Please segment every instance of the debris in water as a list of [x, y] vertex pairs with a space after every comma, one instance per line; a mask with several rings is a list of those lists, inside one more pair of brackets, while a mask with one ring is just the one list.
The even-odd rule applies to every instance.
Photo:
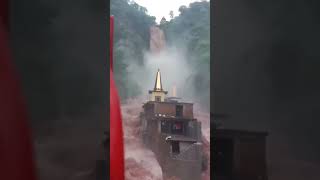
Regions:
[[[125, 176], [126, 180], [180, 180], [176, 177], [171, 177], [164, 179], [162, 170], [153, 152], [143, 145], [141, 137], [140, 112], [142, 112], [142, 104], [145, 100], [142, 98], [128, 99], [127, 101], [121, 105], [123, 120], [124, 135], [125, 149], [125, 168], [126, 172]], [[206, 169], [202, 175], [202, 180], [209, 180], [210, 178], [210, 117], [209, 113], [201, 111], [200, 107], [196, 105], [195, 112], [195, 117], [202, 123], [203, 143], [203, 150], [206, 157], [208, 163]]]

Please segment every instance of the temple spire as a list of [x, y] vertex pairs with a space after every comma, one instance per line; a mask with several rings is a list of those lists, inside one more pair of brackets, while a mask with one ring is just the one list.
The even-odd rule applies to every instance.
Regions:
[[161, 79], [160, 69], [158, 69], [156, 76], [155, 84], [154, 89], [154, 91], [163, 91]]
[[150, 99], [152, 101], [162, 102], [165, 101], [165, 97], [168, 92], [163, 90], [162, 84], [161, 77], [160, 69], [158, 69], [156, 76], [156, 78], [154, 88], [153, 90], [149, 91], [149, 94], [151, 94]]

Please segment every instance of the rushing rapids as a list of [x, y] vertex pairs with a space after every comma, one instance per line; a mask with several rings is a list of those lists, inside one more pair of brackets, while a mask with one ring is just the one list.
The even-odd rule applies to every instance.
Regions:
[[140, 124], [139, 115], [141, 111], [142, 101], [141, 99], [130, 99], [126, 101], [126, 103], [121, 105], [122, 112], [124, 133], [125, 151], [125, 167], [126, 173], [125, 175], [127, 180], [162, 180], [162, 173], [161, 168], [158, 163], [152, 151], [148, 149], [142, 144], [140, 132], [140, 128], [141, 128]]
[[[145, 100], [142, 98], [137, 98], [135, 99], [130, 99], [123, 103], [121, 107], [122, 108], [123, 124], [124, 131], [125, 149], [125, 158], [126, 180], [178, 180], [177, 178], [171, 177], [167, 179], [163, 179], [163, 173], [161, 168], [153, 152], [143, 145], [141, 137], [141, 126], [140, 122], [139, 115], [142, 110], [142, 104]], [[208, 160], [208, 164], [207, 168], [203, 173], [202, 180], [210, 180], [210, 165], [209, 161], [210, 157], [210, 138], [209, 113], [201, 111], [201, 109], [197, 106], [195, 113], [195, 115], [202, 124], [203, 142], [204, 146], [203, 150], [206, 155]]]
[[[181, 180], [176, 177], [166, 177], [154, 153], [143, 144], [142, 135], [142, 126], [140, 116], [140, 114], [143, 110], [142, 106], [147, 100], [143, 97], [137, 97], [139, 98], [127, 99], [121, 106], [124, 132], [125, 154], [125, 176], [126, 180]], [[205, 157], [205, 163], [201, 180], [210, 180], [210, 118], [209, 113], [205, 111], [197, 104], [195, 104], [194, 113], [195, 118], [201, 122], [203, 153]], [[152, 69], [154, 65], [154, 68], [158, 68], [159, 62], [153, 61], [159, 58], [162, 60], [169, 57], [162, 57], [160, 53], [166, 50], [166, 39], [163, 30], [156, 26], [150, 27], [150, 47], [149, 51], [152, 57], [152, 67], [147, 67]], [[174, 60], [177, 58], [173, 55], [172, 59]], [[166, 64], [166, 61], [161, 62]], [[171, 65], [174, 62], [170, 61]], [[170, 55], [170, 52], [166, 52]]]

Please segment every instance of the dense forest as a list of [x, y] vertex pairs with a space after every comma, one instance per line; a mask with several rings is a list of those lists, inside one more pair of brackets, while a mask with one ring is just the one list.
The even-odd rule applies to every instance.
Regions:
[[159, 25], [163, 28], [167, 38], [168, 45], [178, 46], [180, 48], [185, 50], [187, 59], [186, 60], [190, 66], [192, 71], [190, 76], [186, 78], [188, 79], [185, 81], [189, 83], [185, 86], [193, 92], [192, 97], [196, 98], [196, 100], [200, 100], [201, 104], [207, 106], [205, 107], [210, 107], [210, 2], [204, 1], [199, 2], [190, 3], [189, 7], [183, 6], [179, 8], [180, 15], [174, 18], [169, 21], [162, 21]]
[[141, 93], [135, 82], [136, 80], [131, 78], [127, 70], [130, 63], [136, 63], [142, 66], [143, 64], [143, 52], [147, 50], [149, 46], [149, 28], [155, 24], [155, 17], [147, 16], [147, 9], [141, 6], [134, 2], [130, 2], [126, 0], [111, 0], [110, 13], [115, 16], [115, 23], [114, 46], [114, 69], [116, 81], [121, 98], [125, 99], [129, 97], [133, 97], [138, 95]]
[[[168, 21], [163, 18], [160, 24], [160, 28], [164, 31], [168, 46], [175, 46], [185, 50], [187, 59], [186, 62], [193, 68], [190, 77], [186, 77], [186, 87], [193, 92], [197, 92], [192, 96], [198, 98], [198, 94], [206, 94], [198, 99], [202, 104], [209, 107], [210, 87], [210, 20], [210, 4], [206, 1], [192, 3], [188, 6], [181, 6], [179, 9], [180, 14], [174, 18], [173, 12], [169, 12], [172, 16]], [[143, 66], [143, 53], [149, 49], [149, 30], [151, 26], [156, 25], [155, 17], [148, 15], [147, 9], [139, 5], [133, 1], [121, 0], [111, 0], [111, 14], [115, 16], [115, 49], [115, 73], [117, 83], [121, 98], [124, 99], [137, 96], [143, 93], [137, 84], [138, 79], [133, 79], [128, 70], [128, 66], [133, 63]]]

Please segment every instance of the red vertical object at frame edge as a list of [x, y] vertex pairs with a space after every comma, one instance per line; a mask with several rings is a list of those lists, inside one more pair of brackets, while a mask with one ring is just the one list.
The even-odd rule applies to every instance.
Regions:
[[112, 15], [110, 18], [110, 179], [113, 180], [124, 180], [124, 158], [123, 139], [122, 120], [121, 113], [119, 96], [118, 95], [113, 76], [113, 39], [114, 19]]
[[33, 150], [30, 132], [28, 125], [28, 117], [21, 90], [18, 78], [11, 55], [11, 50], [9, 47], [8, 28], [9, 30], [8, 15], [8, 1], [0, 1], [0, 180], [36, 180], [35, 165], [33, 155]]

